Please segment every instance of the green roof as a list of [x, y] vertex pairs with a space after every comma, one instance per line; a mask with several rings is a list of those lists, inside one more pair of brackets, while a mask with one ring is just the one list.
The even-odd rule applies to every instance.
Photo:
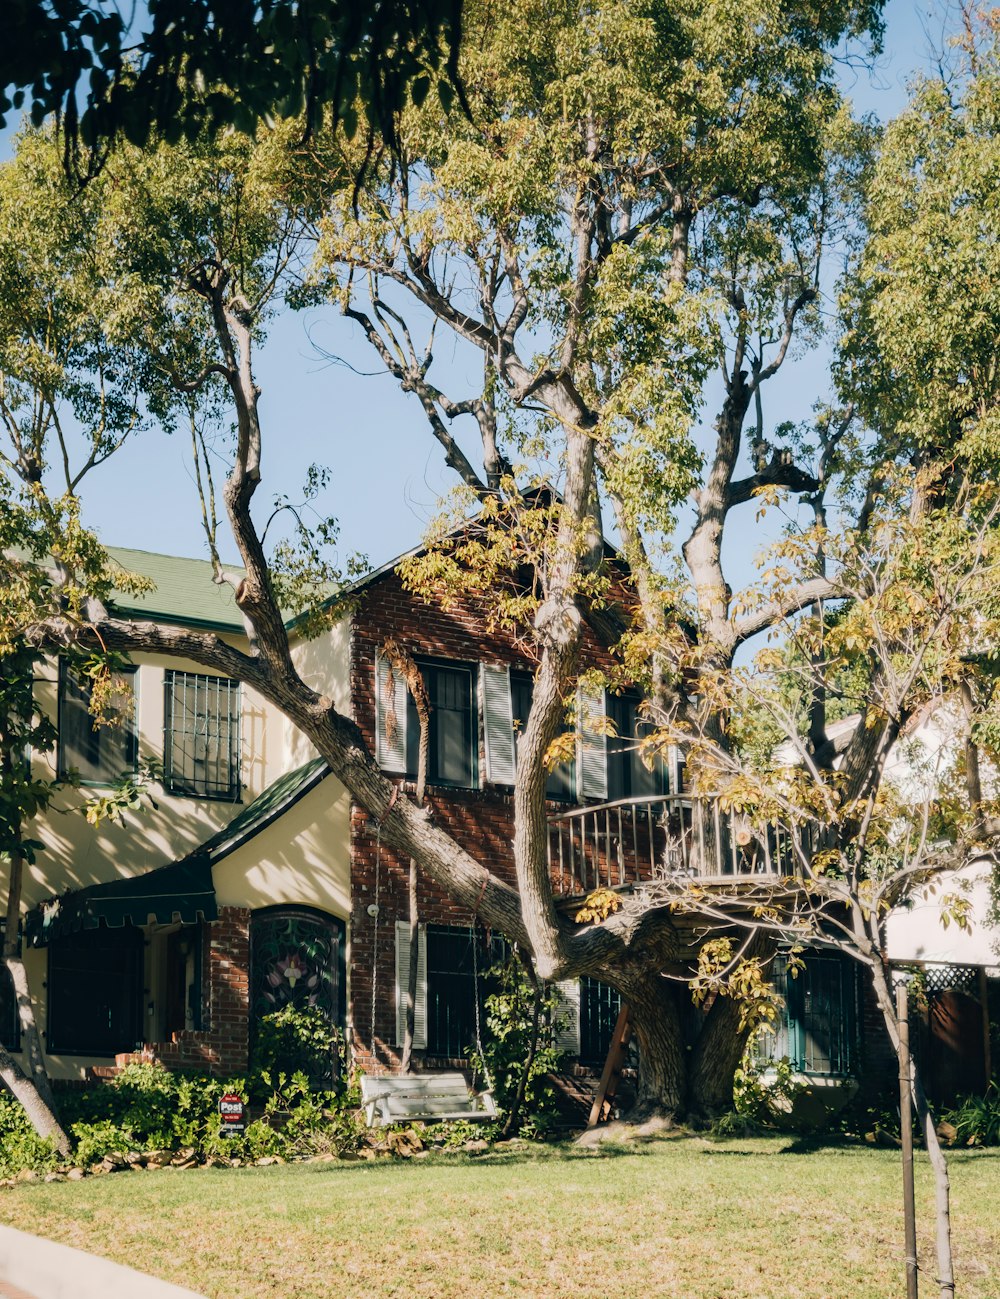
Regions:
[[155, 589], [140, 596], [117, 591], [112, 599], [117, 612], [146, 618], [174, 620], [185, 624], [240, 632], [244, 632], [244, 624], [231, 585], [217, 585], [213, 580], [213, 566], [209, 560], [183, 558], [120, 547], [106, 547], [108, 555], [125, 570], [152, 579]]
[[259, 833], [290, 808], [330, 773], [330, 768], [323, 757], [317, 757], [304, 765], [282, 775], [249, 804], [222, 830], [200, 845], [194, 855], [207, 853], [213, 863], [218, 861]]

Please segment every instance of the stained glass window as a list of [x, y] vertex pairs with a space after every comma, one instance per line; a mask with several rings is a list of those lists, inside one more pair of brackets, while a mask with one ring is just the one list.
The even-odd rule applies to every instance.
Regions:
[[[307, 907], [275, 907], [254, 912], [251, 921], [251, 1004], [253, 1033], [263, 1017], [290, 1006], [300, 1009], [319, 1008], [333, 1027], [342, 1028], [344, 1021], [344, 924], [336, 918]], [[327, 1069], [312, 1080], [317, 1086], [331, 1081], [337, 1070], [337, 1061], [331, 1060]]]

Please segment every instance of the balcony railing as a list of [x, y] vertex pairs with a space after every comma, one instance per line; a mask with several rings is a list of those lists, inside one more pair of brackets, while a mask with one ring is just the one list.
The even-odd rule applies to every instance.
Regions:
[[776, 826], [755, 827], [745, 814], [721, 809], [718, 798], [673, 795], [627, 799], [579, 808], [550, 816], [548, 847], [550, 872], [557, 894], [583, 894], [601, 886], [613, 888], [666, 879], [724, 883], [739, 879], [782, 878], [795, 870], [795, 846], [788, 830]]

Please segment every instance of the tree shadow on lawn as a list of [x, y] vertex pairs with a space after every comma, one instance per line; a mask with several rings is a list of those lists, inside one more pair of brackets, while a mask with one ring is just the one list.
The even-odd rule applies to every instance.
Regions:
[[[717, 1137], [710, 1134], [703, 1134], [702, 1139], [710, 1145], [703, 1153], [715, 1157], [746, 1158], [770, 1158], [789, 1155], [814, 1155], [822, 1152], [833, 1153], [849, 1153], [873, 1148], [865, 1143], [839, 1134], [802, 1134], [775, 1132], [755, 1134], [752, 1138]], [[725, 1148], [731, 1141], [750, 1140], [769, 1143], [767, 1147], [754, 1149], [739, 1149]]]
[[526, 1149], [492, 1150], [484, 1153], [431, 1151], [427, 1157], [418, 1158], [363, 1160], [359, 1161], [333, 1160], [297, 1165], [316, 1173], [369, 1174], [376, 1170], [410, 1168], [437, 1169], [502, 1168], [517, 1165], [541, 1166], [546, 1164], [652, 1156], [649, 1141], [633, 1144], [609, 1141], [594, 1148], [580, 1148], [571, 1143], [543, 1144]]

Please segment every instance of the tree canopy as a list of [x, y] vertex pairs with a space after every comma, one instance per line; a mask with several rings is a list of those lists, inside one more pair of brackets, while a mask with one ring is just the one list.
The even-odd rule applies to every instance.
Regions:
[[119, 137], [141, 146], [155, 135], [174, 141], [231, 126], [252, 134], [259, 123], [280, 118], [299, 118], [306, 135], [331, 117], [353, 136], [360, 102], [387, 143], [393, 141], [396, 118], [410, 96], [421, 102], [434, 83], [444, 103], [462, 94], [456, 74], [462, 0], [377, 0], [364, 4], [326, 0], [150, 0], [138, 17], [102, 0], [12, 0], [5, 8], [6, 39], [0, 57], [0, 127], [11, 113], [27, 107], [36, 126], [52, 114], [62, 130], [66, 160], [78, 176], [92, 176]]
[[[643, 748], [650, 761], [669, 743], [685, 749], [695, 796], [726, 800], [754, 822], [821, 828], [834, 870], [802, 862], [799, 917], [879, 887], [878, 870], [919, 878], [893, 835], [906, 810], [884, 783], [888, 756], [914, 718], [974, 674], [975, 628], [993, 627], [994, 501], [974, 422], [953, 401], [966, 377], [989, 415], [989, 284], [974, 278], [982, 306], [943, 338], [934, 294], [959, 293], [971, 256], [945, 239], [949, 206], [960, 213], [953, 235], [990, 222], [992, 199], [916, 141], [928, 130], [956, 140], [981, 119], [987, 73], [981, 66], [961, 102], [928, 85], [883, 143], [838, 94], [832, 52], [848, 37], [879, 39], [877, 5], [547, 4], [468, 4], [459, 71], [469, 110], [420, 92], [395, 107], [391, 150], [380, 156], [381, 117], [360, 112], [358, 135], [304, 132], [301, 119], [243, 134], [200, 129], [214, 111], [208, 89], [187, 135], [118, 146], [61, 227], [69, 192], [52, 135], [28, 131], [4, 176], [3, 219], [17, 223], [25, 253], [8, 257], [8, 297], [19, 300], [0, 359], [12, 405], [5, 468], [10, 498], [68, 512], [81, 488], [72, 468], [55, 496], [63, 409], [88, 431], [91, 463], [155, 420], [190, 429], [217, 581], [233, 581], [249, 635], [245, 648], [192, 629], [117, 619], [93, 574], [81, 618], [57, 608], [17, 626], [46, 645], [95, 636], [114, 651], [177, 653], [254, 685], [313, 741], [355, 800], [380, 822], [381, 839], [531, 954], [544, 978], [591, 973], [613, 983], [634, 1006], [644, 1064], [643, 1099], [676, 1112], [719, 1107], [746, 1035], [731, 997], [717, 996], [689, 1053], [680, 1020], [687, 989], [660, 976], [679, 956], [675, 920], [679, 898], [645, 890], [580, 924], [556, 912], [546, 858], [545, 783], [577, 684], [582, 615], [626, 570], [608, 571], [599, 532], [613, 525], [628, 569], [620, 666], [607, 683], [643, 682], [657, 729]], [[476, 547], [436, 542], [406, 578], [429, 598], [490, 588], [537, 663], [515, 788], [517, 892], [494, 876], [382, 776], [352, 722], [297, 675], [280, 607], [309, 608], [329, 578], [319, 545], [336, 525], [269, 547], [257, 504], [271, 433], [261, 418], [255, 359], [275, 310], [330, 301], [352, 319], [420, 414], [460, 484], [451, 519], [481, 511]], [[800, 428], [775, 422], [768, 395], [824, 330], [830, 259], [848, 257], [837, 390], [817, 375], [815, 420]], [[787, 518], [758, 581], [733, 591], [724, 546], [757, 510]], [[442, 332], [477, 361], [471, 390], [450, 393], [434, 362]], [[744, 742], [763, 710], [801, 758], [794, 777], [777, 774], [773, 745]], [[826, 725], [849, 680], [859, 684], [860, 722], [839, 754]], [[950, 256], [948, 286], [912, 251], [914, 227]], [[221, 562], [216, 530], [230, 527], [244, 568], [236, 581]], [[758, 916], [760, 969], [787, 917]], [[337, 473], [336, 444], [319, 448], [310, 491]], [[852, 949], [867, 961], [878, 948], [878, 906]], [[992, 695], [978, 678], [971, 720], [984, 738]], [[29, 323], [50, 312], [58, 325], [41, 347]], [[368, 155], [367, 183], [354, 196], [342, 184]], [[938, 356], [941, 382], [921, 386], [929, 356]], [[228, 477], [217, 495], [210, 474], [220, 454]], [[714, 901], [718, 927], [739, 922]], [[952, 820], [952, 847], [970, 828]]]

